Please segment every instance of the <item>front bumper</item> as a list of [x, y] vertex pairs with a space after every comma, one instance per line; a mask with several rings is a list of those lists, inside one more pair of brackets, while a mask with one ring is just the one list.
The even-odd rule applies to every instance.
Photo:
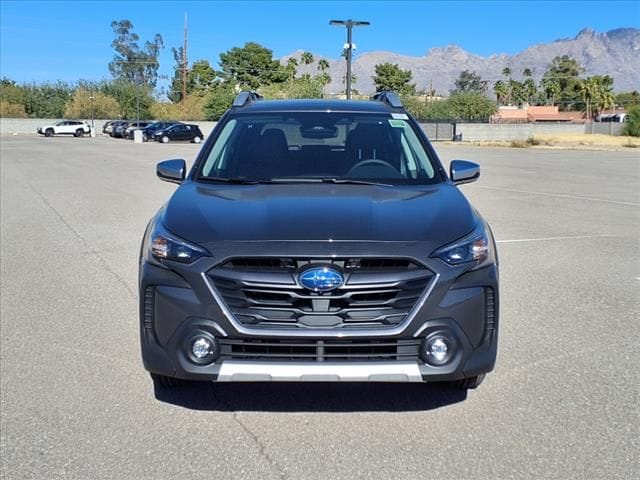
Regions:
[[[405, 322], [397, 326], [367, 330], [351, 329], [304, 328], [298, 330], [248, 328], [236, 322], [204, 274], [228, 256], [219, 256], [217, 260], [203, 258], [189, 266], [171, 264], [169, 268], [140, 260], [140, 323], [142, 355], [145, 368], [152, 373], [191, 380], [216, 381], [351, 381], [417, 382], [457, 380], [490, 372], [494, 367], [497, 353], [498, 329], [498, 270], [495, 264], [472, 272], [446, 265], [438, 259], [410, 257], [420, 262], [435, 273], [435, 279], [417, 303]], [[412, 358], [367, 358], [360, 362], [357, 357], [335, 361], [330, 359], [263, 358], [223, 353], [213, 364], [196, 366], [184, 353], [185, 341], [197, 331], [203, 331], [223, 341], [245, 340], [254, 341], [331, 341], [336, 342], [421, 340], [436, 332], [444, 332], [455, 340], [456, 354], [443, 366], [431, 366], [418, 355]], [[487, 291], [492, 291], [492, 318], [488, 318]], [[382, 257], [388, 252], [379, 252]]]

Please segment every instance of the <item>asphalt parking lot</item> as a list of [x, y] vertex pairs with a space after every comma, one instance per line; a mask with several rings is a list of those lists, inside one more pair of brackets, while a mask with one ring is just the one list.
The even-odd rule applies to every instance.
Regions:
[[155, 162], [173, 157], [192, 161], [201, 146], [189, 144], [139, 144], [106, 138], [4, 137], [0, 138], [1, 195], [0, 474], [5, 479], [153, 478], [296, 479], [536, 478], [541, 479], [632, 478], [638, 475], [640, 443], [640, 154], [633, 150], [618, 152], [493, 148], [435, 145], [445, 163], [457, 157], [480, 162], [483, 176], [476, 184], [460, 187], [492, 225], [499, 244], [501, 267], [501, 333], [497, 368], [479, 389], [458, 395], [434, 385], [324, 384], [193, 385], [171, 394], [155, 391], [139, 359], [136, 281], [139, 244], [146, 222], [176, 187], [155, 179]]

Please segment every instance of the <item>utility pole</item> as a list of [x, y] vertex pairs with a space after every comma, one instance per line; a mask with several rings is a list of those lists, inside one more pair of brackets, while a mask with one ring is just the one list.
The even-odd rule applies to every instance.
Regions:
[[185, 11], [184, 24], [184, 41], [183, 50], [182, 67], [181, 71], [182, 75], [182, 101], [186, 100], [187, 88], [187, 44], [188, 40], [187, 23], [187, 14]]
[[351, 72], [352, 56], [353, 45], [352, 40], [352, 28], [355, 26], [367, 26], [371, 23], [367, 21], [354, 21], [350, 19], [346, 20], [331, 20], [329, 25], [342, 25], [347, 27], [347, 42], [345, 45], [347, 67], [346, 82], [346, 96], [349, 101], [351, 98], [351, 84], [352, 76]]

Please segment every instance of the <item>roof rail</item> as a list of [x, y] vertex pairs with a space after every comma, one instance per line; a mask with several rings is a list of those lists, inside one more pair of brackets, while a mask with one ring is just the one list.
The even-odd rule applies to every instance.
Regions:
[[263, 98], [261, 95], [254, 91], [241, 91], [235, 98], [232, 104], [232, 107], [242, 107], [249, 103], [259, 100]]
[[373, 95], [371, 99], [383, 102], [389, 104], [393, 108], [403, 108], [403, 104], [398, 94], [392, 91], [380, 91]]

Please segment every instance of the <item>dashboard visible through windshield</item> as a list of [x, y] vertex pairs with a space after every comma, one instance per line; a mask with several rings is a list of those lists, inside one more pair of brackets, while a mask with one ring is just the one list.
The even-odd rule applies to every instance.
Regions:
[[199, 172], [199, 180], [241, 183], [294, 182], [367, 183], [390, 184], [427, 184], [436, 182], [436, 172], [432, 161], [405, 115], [390, 115], [332, 112], [287, 112], [279, 113], [235, 115], [226, 121]]

